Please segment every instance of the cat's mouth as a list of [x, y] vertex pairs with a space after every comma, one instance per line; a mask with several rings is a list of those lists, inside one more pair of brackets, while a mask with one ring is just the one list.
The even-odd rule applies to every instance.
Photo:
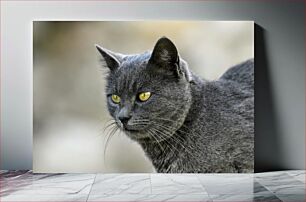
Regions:
[[140, 129], [132, 128], [128, 126], [122, 126], [120, 127], [123, 132], [129, 137], [134, 140], [139, 141], [141, 141], [149, 137], [149, 136], [146, 131], [146, 129]]
[[120, 122], [118, 123], [117, 121], [117, 125], [125, 132], [134, 133], [138, 133], [143, 132], [145, 131], [147, 127], [142, 126], [135, 124], [131, 124], [131, 125], [127, 123], [125, 124], [124, 124]]
[[127, 136], [136, 141], [143, 141], [143, 140], [148, 138], [149, 136], [145, 131], [137, 130], [127, 130], [123, 129], [123, 130]]
[[137, 129], [131, 129], [127, 127], [124, 126], [123, 129], [124, 131], [132, 133], [134, 132], [135, 133], [141, 131]]
[[117, 125], [127, 136], [136, 141], [141, 141], [150, 137], [150, 136], [147, 132], [149, 125], [144, 126], [144, 125], [137, 124], [133, 123], [125, 123], [125, 124], [119, 121], [116, 121]]

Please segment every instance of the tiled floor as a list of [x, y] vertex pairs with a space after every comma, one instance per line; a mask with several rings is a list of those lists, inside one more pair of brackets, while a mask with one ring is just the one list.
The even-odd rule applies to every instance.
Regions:
[[34, 174], [30, 171], [1, 171], [0, 196], [0, 201], [59, 201], [63, 202], [78, 201], [94, 201], [98, 202], [109, 201], [171, 201], [230, 201], [269, 201], [300, 202], [305, 201], [305, 171], [300, 171], [294, 170], [252, 174]]

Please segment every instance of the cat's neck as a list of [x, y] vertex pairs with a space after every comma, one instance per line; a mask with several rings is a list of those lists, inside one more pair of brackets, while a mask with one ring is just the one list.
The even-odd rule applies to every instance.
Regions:
[[172, 138], [165, 139], [162, 141], [156, 142], [158, 141], [149, 141], [140, 142], [140, 143], [144, 150], [147, 156], [149, 157], [157, 172], [166, 173], [171, 171], [172, 167], [179, 156], [183, 154], [183, 152], [188, 146], [186, 141], [187, 135], [186, 135], [188, 131], [180, 129], [179, 129], [170, 137]]
[[155, 168], [159, 172], [176, 172], [172, 170], [179, 156], [182, 155], [192, 156], [190, 148], [193, 141], [197, 141], [195, 139], [191, 140], [190, 134], [193, 128], [192, 124], [194, 119], [197, 118], [198, 110], [195, 106], [197, 102], [199, 103], [203, 98], [197, 96], [201, 95], [202, 88], [205, 82], [198, 77], [196, 77], [191, 85], [192, 104], [182, 126], [178, 129], [175, 132], [171, 137], [163, 141], [159, 142], [154, 141], [150, 140], [146, 141], [140, 143], [148, 157], [150, 158]]

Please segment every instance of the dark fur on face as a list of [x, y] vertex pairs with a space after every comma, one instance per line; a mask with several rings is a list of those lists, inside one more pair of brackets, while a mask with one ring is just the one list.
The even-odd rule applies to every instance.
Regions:
[[[174, 133], [177, 129], [181, 127], [189, 109], [191, 100], [190, 89], [190, 84], [191, 79], [185, 62], [180, 60], [175, 46], [168, 38], [161, 38], [156, 44], [152, 53], [148, 52], [142, 54], [125, 56], [116, 54], [100, 47], [97, 48], [105, 58], [107, 64], [110, 70], [107, 81], [106, 93], [108, 97], [108, 108], [111, 115], [116, 121], [117, 125], [128, 135], [135, 140], [140, 140], [145, 138], [152, 139], [152, 141], [161, 141], [159, 136], [154, 135], [157, 128], [162, 129], [166, 126], [172, 129], [169, 133]], [[151, 96], [147, 101], [143, 102], [138, 99], [138, 95], [142, 92], [151, 92]], [[121, 99], [119, 104], [114, 103], [111, 98], [113, 94], [118, 95]], [[127, 122], [122, 123], [118, 117], [122, 115], [128, 118]], [[174, 123], [172, 120], [176, 120]]]
[[[99, 46], [97, 48], [109, 70], [106, 89], [108, 109], [116, 124], [128, 136], [140, 144], [158, 172], [187, 173], [226, 172], [253, 172], [254, 166], [254, 63], [252, 59], [232, 67], [217, 80], [213, 81], [206, 81], [194, 74], [189, 70], [186, 62], [180, 57], [174, 44], [167, 38], [163, 37], [158, 40], [152, 52], [132, 55], [124, 55], [112, 52]], [[139, 98], [146, 92], [151, 96], [144, 101]]]

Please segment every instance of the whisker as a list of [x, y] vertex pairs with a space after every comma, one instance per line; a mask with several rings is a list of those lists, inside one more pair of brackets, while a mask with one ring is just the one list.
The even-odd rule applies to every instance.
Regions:
[[115, 125], [110, 132], [107, 137], [107, 139], [105, 143], [104, 150], [104, 157], [103, 155], [104, 159], [104, 163], [106, 167], [106, 154], [107, 148], [109, 144], [110, 139], [114, 136], [119, 128]]
[[148, 130], [147, 132], [154, 138], [160, 147], [162, 151], [162, 153], [164, 153], [164, 149], [157, 138], [155, 137], [156, 133], [155, 135], [154, 131]]
[[174, 141], [174, 142], [182, 147], [186, 152], [190, 154], [190, 156], [195, 157], [193, 153], [190, 151], [190, 147], [186, 147], [183, 143], [183, 139], [180, 138], [182, 137], [176, 136], [171, 135], [170, 137], [169, 133], [168, 133], [164, 131], [160, 131], [159, 129], [155, 129], [155, 131], [158, 131], [160, 135], [162, 135], [167, 137], [169, 138], [165, 139], [166, 142], [172, 146], [178, 151], [174, 146], [173, 144], [170, 144], [168, 140], [170, 140], [170, 139]]
[[134, 120], [131, 122], [135, 123], [142, 122], [147, 123], [151, 121], [147, 119], [148, 120]]
[[[171, 128], [167, 127], [169, 126], [162, 125], [158, 125], [161, 127], [165, 130], [166, 130], [166, 131], [169, 136], [169, 138], [174, 137], [181, 141], [182, 142], [186, 141], [185, 140], [185, 138], [184, 140], [181, 136], [177, 136], [178, 131], [177, 131], [175, 131], [172, 135], [172, 131]], [[187, 135], [188, 135], [188, 133], [184, 133]], [[181, 131], [179, 131], [179, 132], [183, 132]]]
[[109, 124], [105, 127], [104, 126], [103, 133], [107, 130], [106, 129], [115, 124], [117, 123], [115, 121]]
[[159, 137], [162, 138], [163, 138], [163, 140], [166, 145], [170, 150], [171, 151], [173, 152], [175, 150], [178, 152], [180, 152], [174, 145], [169, 142], [167, 138], [165, 138], [163, 133], [162, 132], [162, 131], [155, 130], [158, 135], [159, 133]]
[[150, 121], [147, 119], [139, 119], [131, 121], [131, 123], [129, 123], [129, 125], [134, 126], [136, 125], [145, 126], [149, 125]]

